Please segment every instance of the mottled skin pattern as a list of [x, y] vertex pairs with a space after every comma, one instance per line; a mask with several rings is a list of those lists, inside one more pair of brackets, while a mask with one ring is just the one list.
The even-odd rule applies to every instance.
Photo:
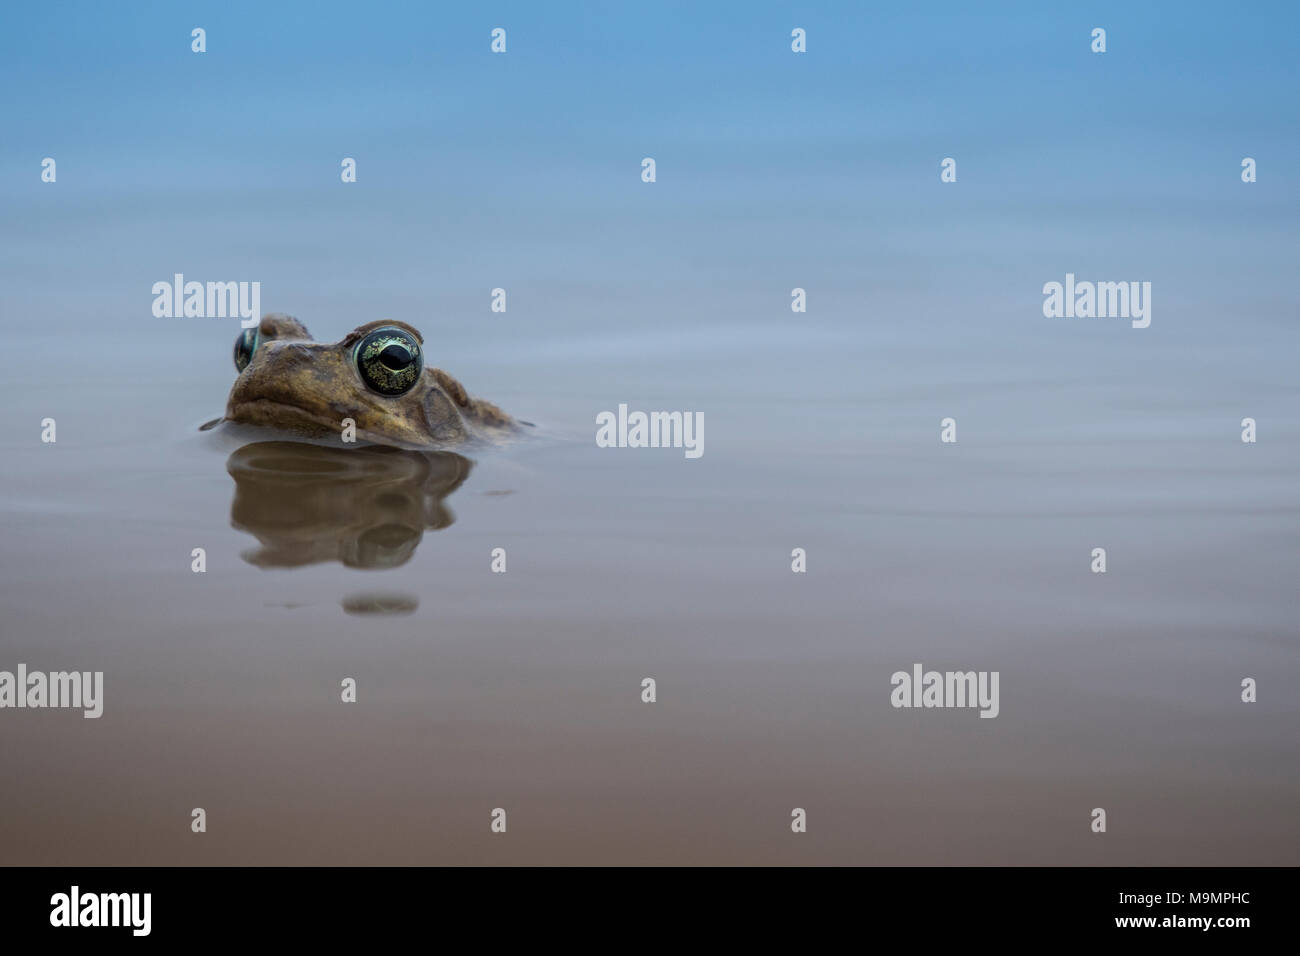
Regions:
[[499, 439], [518, 428], [514, 420], [495, 405], [469, 396], [459, 381], [440, 369], [425, 366], [421, 381], [403, 395], [387, 396], [368, 389], [352, 359], [353, 346], [371, 330], [385, 326], [397, 326], [409, 332], [423, 345], [423, 338], [415, 328], [397, 321], [376, 321], [360, 326], [336, 344], [316, 343], [301, 321], [285, 315], [268, 314], [259, 322], [260, 340], [250, 364], [241, 372], [230, 393], [225, 414], [226, 421], [271, 427], [311, 436], [341, 436], [345, 417], [356, 422], [356, 440], [418, 448], [440, 447], [462, 443], [473, 438]]

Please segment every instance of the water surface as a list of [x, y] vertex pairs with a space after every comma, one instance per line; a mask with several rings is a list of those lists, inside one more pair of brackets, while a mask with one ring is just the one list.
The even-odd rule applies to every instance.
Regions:
[[[153, 8], [22, 9], [0, 39], [7, 150], [0, 157], [0, 310], [9, 356], [0, 375], [0, 666], [104, 671], [105, 712], [0, 711], [0, 862], [36, 864], [552, 863], [1293, 864], [1300, 862], [1300, 657], [1297, 653], [1300, 443], [1295, 274], [1298, 202], [1293, 18], [1122, 6], [1100, 10], [1113, 42], [1104, 58], [1088, 53], [1088, 22], [1041, 5], [889, 12], [838, 4], [808, 15], [809, 54], [791, 55], [787, 9], [624, 8], [582, 12], [507, 5], [510, 54], [488, 53], [488, 23], [471, 9], [395, 7], [392, 16], [312, 15], [231, 3], [206, 12], [210, 53], [189, 53], [190, 26]], [[525, 442], [423, 457], [358, 450], [343, 459], [275, 435], [197, 428], [224, 408], [235, 321], [153, 318], [150, 286], [179, 272], [198, 280], [262, 282], [262, 308], [298, 315], [323, 342], [380, 317], [420, 327], [430, 361], [538, 428]], [[892, 708], [890, 675], [918, 662], [938, 670], [998, 670], [1001, 714]], [[1152, 324], [1043, 318], [1041, 287], [1065, 277], [1153, 283]], [[595, 415], [618, 408], [704, 412], [705, 454], [595, 447]], [[1259, 182], [1240, 182], [1241, 157], [1259, 159]], [[58, 183], [39, 181], [42, 156], [58, 158]], [[358, 182], [339, 182], [341, 157], [358, 159]], [[191, 808], [207, 809], [208, 833], [190, 833]], [[1108, 833], [1089, 832], [1092, 808], [1108, 810]], [[808, 810], [808, 833], [790, 833], [792, 808]], [[958, 182], [938, 181], [945, 156], [957, 157]], [[1107, 574], [1089, 572], [1093, 548], [1107, 548]], [[495, 807], [508, 810], [508, 834], [489, 832]], [[644, 156], [658, 159], [658, 182], [640, 182]], [[957, 420], [957, 443], [938, 441], [944, 417]], [[1258, 703], [1240, 702], [1245, 677], [1258, 680]], [[1258, 421], [1258, 442], [1240, 442], [1244, 417]], [[808, 573], [791, 573], [792, 549], [806, 549]], [[793, 288], [807, 290], [808, 312], [790, 312]], [[40, 442], [43, 418], [57, 420], [57, 443]], [[489, 311], [495, 287], [508, 290], [508, 311]]]

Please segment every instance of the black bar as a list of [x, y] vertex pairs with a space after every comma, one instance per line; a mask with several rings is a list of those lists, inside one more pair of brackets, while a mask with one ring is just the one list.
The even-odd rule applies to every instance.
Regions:
[[[679, 921], [697, 920], [734, 934], [842, 930], [874, 938], [882, 928], [904, 929], [920, 943], [946, 939], [990, 942], [1099, 938], [1179, 945], [1204, 938], [1222, 944], [1293, 935], [1295, 868], [874, 868], [809, 871], [728, 869], [724, 872], [560, 869], [539, 873], [516, 869], [362, 868], [0, 868], [0, 910], [7, 942], [30, 938], [86, 944], [146, 939], [175, 943], [277, 939], [337, 941], [344, 938], [398, 941], [415, 933], [460, 926], [481, 942], [526, 927], [550, 927], [535, 942], [565, 926], [585, 934], [600, 925], [629, 936], [656, 936]], [[121, 910], [120, 926], [53, 926], [58, 893], [70, 897], [75, 885], [85, 914], [86, 897], [104, 894], [149, 894], [149, 934], [136, 937], [134, 928], [143, 928], [143, 910]]]

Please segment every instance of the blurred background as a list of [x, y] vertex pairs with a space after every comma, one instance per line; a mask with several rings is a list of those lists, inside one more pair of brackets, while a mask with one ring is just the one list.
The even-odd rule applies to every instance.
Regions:
[[[12, 349], [1, 378], [0, 668], [105, 670], [105, 717], [32, 710], [1, 713], [0, 863], [1296, 863], [1298, 780], [1297, 514], [1297, 11], [1289, 4], [925, 4], [259, 4], [33, 4], [5, 10], [0, 38], [0, 318]], [[151, 286], [180, 272], [197, 281], [260, 281], [262, 310], [294, 313], [324, 342], [378, 317], [421, 328], [430, 361], [539, 429], [529, 443], [482, 453], [443, 501], [452, 523], [411, 524], [416, 541], [396, 567], [258, 566], [256, 532], [234, 516], [247, 435], [196, 432], [224, 409], [238, 319], [155, 319]], [[912, 666], [1001, 671], [1001, 715], [891, 709], [888, 678]], [[704, 412], [705, 455], [595, 448], [594, 415], [619, 406]], [[1085, 279], [1152, 282], [1152, 321], [1043, 318], [1043, 283]], [[320, 514], [299, 520], [307, 538], [337, 533]], [[496, 806], [511, 813], [507, 837], [488, 833]], [[358, 704], [338, 702], [342, 677], [358, 679]], [[809, 833], [789, 833], [794, 806], [809, 809]], [[790, 574], [791, 548], [808, 549], [808, 574]], [[194, 806], [209, 810], [209, 833], [189, 833]], [[1238, 700], [1246, 676], [1261, 681], [1258, 704]], [[1087, 829], [1096, 806], [1108, 808], [1110, 833]], [[508, 574], [489, 573], [493, 547], [508, 550]], [[1096, 546], [1108, 548], [1108, 574], [1088, 572]], [[957, 419], [958, 444], [938, 442], [945, 416]], [[207, 548], [208, 572], [190, 572], [191, 548]], [[645, 676], [659, 680], [659, 702], [640, 703]], [[57, 444], [39, 442], [44, 417], [57, 419]], [[1239, 441], [1246, 416], [1258, 420], [1258, 443]], [[807, 313], [790, 312], [792, 288], [807, 290]], [[944, 157], [957, 160], [957, 183], [939, 182]], [[357, 183], [339, 181], [343, 157], [356, 159]], [[494, 27], [508, 31], [505, 55], [489, 50]], [[1241, 182], [1242, 158], [1257, 160], [1258, 182]], [[793, 28], [807, 30], [807, 53], [790, 52]], [[494, 287], [507, 290], [507, 312], [489, 311]], [[1107, 52], [1090, 52], [1094, 27], [1107, 30]], [[657, 182], [641, 182], [642, 158], [656, 159]]]

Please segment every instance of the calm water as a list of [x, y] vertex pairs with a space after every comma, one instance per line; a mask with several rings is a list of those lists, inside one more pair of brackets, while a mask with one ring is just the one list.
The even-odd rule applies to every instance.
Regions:
[[[1298, 828], [1295, 557], [1300, 528], [1294, 387], [1203, 375], [1196, 390], [1122, 381], [1132, 355], [1076, 342], [1066, 369], [1054, 344], [974, 364], [903, 337], [772, 324], [755, 332], [573, 341], [536, 360], [527, 346], [453, 344], [443, 363], [479, 393], [540, 424], [536, 436], [506, 449], [426, 456], [262, 443], [283, 435], [195, 429], [221, 409], [231, 377], [222, 320], [176, 320], [174, 355], [103, 340], [103, 360], [64, 385], [24, 376], [4, 382], [3, 662], [105, 672], [105, 716], [94, 722], [68, 711], [5, 711], [0, 731], [8, 774], [0, 798], [0, 845], [9, 863], [835, 862], [904, 863], [1295, 863]], [[705, 411], [706, 454], [594, 447], [594, 413], [618, 403]], [[1001, 672], [1001, 716], [981, 721], [973, 711], [892, 709], [889, 676], [914, 664]], [[1256, 446], [1238, 441], [1243, 408], [1264, 422]], [[787, 823], [792, 806], [809, 810], [809, 833], [795, 839]], [[492, 808], [508, 809], [508, 838], [488, 833]], [[957, 445], [938, 442], [939, 418], [958, 418]], [[1241, 677], [1259, 679], [1259, 703], [1238, 702]], [[1108, 574], [1089, 573], [1090, 549], [1108, 548]], [[1088, 832], [1093, 806], [1110, 814], [1105, 837]], [[209, 812], [207, 835], [188, 832], [193, 806]], [[38, 421], [56, 417], [58, 444], [40, 443]], [[808, 573], [790, 573], [791, 548], [807, 549]], [[358, 703], [338, 701], [343, 677], [357, 679]], [[659, 702], [640, 702], [641, 678], [657, 679]], [[190, 572], [191, 548], [207, 548], [207, 573]], [[318, 338], [338, 338], [349, 323], [316, 323]], [[508, 573], [489, 572], [495, 547], [507, 549]], [[1190, 356], [1161, 376], [1196, 378]]]
[[[1089, 52], [1090, 22], [1056, 4], [820, 5], [806, 15], [808, 54], [790, 52], [791, 11], [776, 5], [499, 5], [510, 53], [489, 53], [489, 24], [474, 5], [391, 4], [376, 14], [231, 1], [205, 11], [208, 52], [191, 53], [188, 21], [147, 4], [10, 5], [0, 37], [5, 149], [0, 150], [0, 513], [0, 667], [105, 672], [104, 717], [59, 710], [0, 710], [0, 863], [659, 863], [1300, 864], [1300, 502], [1300, 401], [1295, 266], [1300, 256], [1295, 10], [1281, 4], [1246, 18], [1214, 8], [1123, 4], [1094, 12], [1112, 39], [1105, 56]], [[323, 342], [379, 317], [421, 328], [429, 361], [537, 428], [523, 443], [430, 456], [326, 452], [271, 434], [197, 430], [225, 408], [235, 321], [153, 318], [151, 285], [179, 272], [196, 281], [261, 281], [263, 310], [297, 314]], [[890, 675], [913, 666], [1000, 672], [1000, 714], [892, 708]], [[1070, 272], [1084, 280], [1152, 282], [1152, 323], [1043, 317], [1041, 288]], [[704, 413], [705, 453], [595, 447], [595, 415], [619, 407]], [[1108, 833], [1089, 832], [1092, 808], [1107, 809]], [[1107, 574], [1089, 572], [1093, 548], [1107, 548]], [[808, 833], [790, 833], [793, 807], [807, 809]], [[208, 833], [190, 833], [193, 807], [208, 811]], [[1241, 182], [1242, 157], [1258, 159], [1258, 182]], [[495, 807], [508, 811], [506, 836], [488, 830]], [[944, 417], [957, 419], [957, 443], [939, 443]], [[1244, 417], [1258, 421], [1258, 443], [1239, 441]], [[942, 158], [956, 158], [957, 182], [939, 182]], [[41, 182], [41, 158], [57, 159], [57, 182]], [[495, 287], [508, 290], [508, 312], [489, 311]], [[792, 549], [807, 550], [807, 574], [791, 573]], [[57, 420], [57, 444], [39, 441], [44, 418]], [[1240, 702], [1245, 677], [1258, 680], [1258, 702]], [[357, 182], [340, 181], [342, 158], [356, 158]], [[339, 701], [343, 679], [357, 680], [357, 703]], [[807, 290], [807, 313], [790, 311], [793, 288]]]

